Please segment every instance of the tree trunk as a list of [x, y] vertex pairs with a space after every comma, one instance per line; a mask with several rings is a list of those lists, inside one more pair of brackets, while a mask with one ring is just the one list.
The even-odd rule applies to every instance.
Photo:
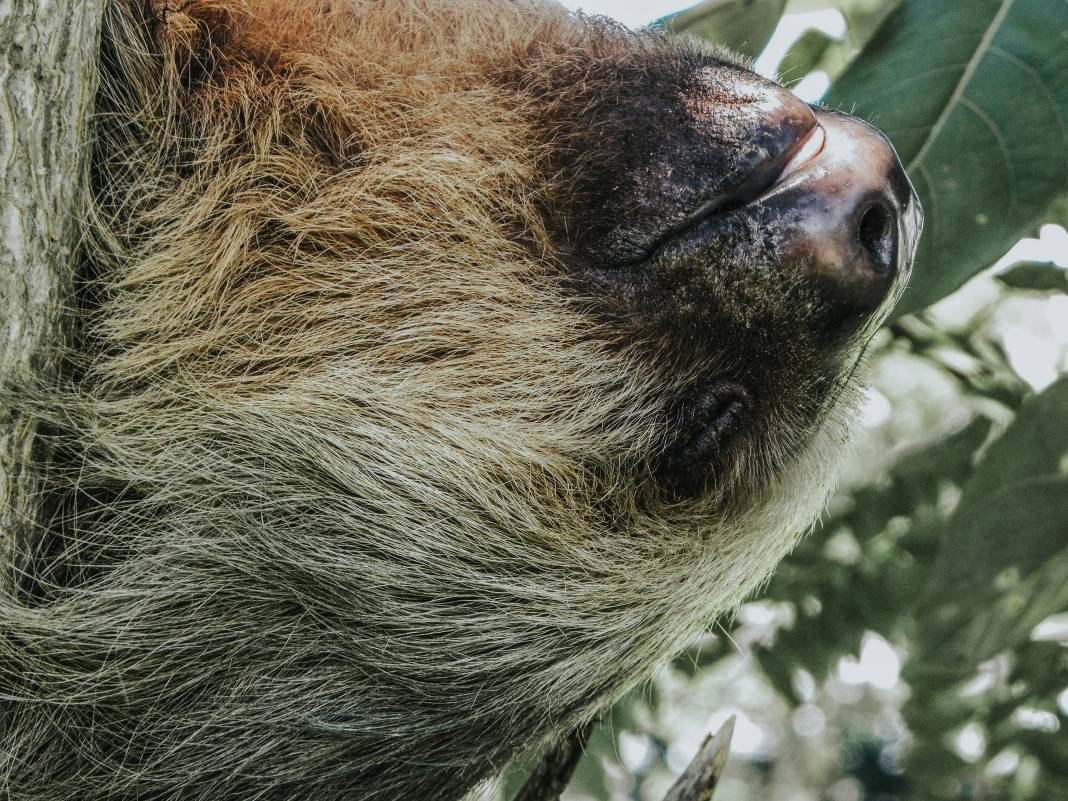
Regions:
[[[103, 0], [0, 0], [0, 262], [0, 400], [5, 387], [17, 386], [26, 376], [51, 372], [65, 336], [62, 311], [71, 301], [76, 250], [87, 166], [87, 125], [96, 86], [96, 59]], [[40, 459], [44, 454], [35, 453], [35, 423], [4, 406], [0, 401], [0, 548], [18, 548], [18, 532], [31, 530], [37, 519], [33, 473], [27, 469], [31, 458]], [[12, 578], [1, 575], [0, 592]]]

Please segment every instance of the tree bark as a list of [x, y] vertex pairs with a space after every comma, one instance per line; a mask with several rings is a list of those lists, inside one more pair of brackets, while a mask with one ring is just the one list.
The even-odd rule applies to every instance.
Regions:
[[683, 773], [665, 796], [664, 801], [711, 801], [718, 785], [728, 758], [736, 719], [732, 715], [714, 735], [707, 736], [697, 754]]
[[[27, 376], [46, 374], [56, 368], [54, 355], [60, 351], [65, 336], [62, 312], [71, 299], [87, 162], [87, 125], [96, 87], [96, 65], [103, 0], [0, 0], [0, 392], [25, 380]], [[31, 531], [38, 517], [30, 458], [42, 458], [35, 450], [35, 422], [4, 406], [0, 393], [0, 549], [17, 549], [19, 532]], [[0, 554], [0, 564], [13, 565], [10, 552]], [[12, 580], [12, 575], [1, 575], [0, 591]]]
[[[735, 717], [731, 716], [716, 733], [707, 736], [690, 764], [669, 790], [663, 801], [712, 801], [730, 753], [730, 745], [735, 725]], [[593, 722], [562, 739], [542, 758], [519, 793], [512, 801], [558, 801], [569, 782], [580, 759], [593, 726]]]
[[563, 738], [543, 757], [513, 801], [557, 801], [567, 786], [576, 767], [582, 756], [595, 721], [591, 721], [580, 729]]

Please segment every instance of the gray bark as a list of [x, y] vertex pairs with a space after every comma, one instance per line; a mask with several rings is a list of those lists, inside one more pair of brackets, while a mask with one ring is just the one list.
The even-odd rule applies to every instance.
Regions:
[[519, 793], [512, 801], [558, 801], [566, 788], [582, 756], [595, 721], [591, 721], [580, 729], [563, 738], [546, 754], [535, 768]]
[[[0, 386], [18, 385], [28, 375], [50, 372], [64, 337], [62, 310], [71, 300], [75, 255], [87, 162], [86, 131], [96, 84], [96, 60], [103, 0], [0, 0]], [[16, 532], [31, 529], [36, 519], [33, 472], [27, 469], [30, 458], [44, 458], [35, 445], [35, 423], [0, 404], [0, 550], [15, 547]], [[7, 554], [0, 554], [0, 564], [12, 564]], [[11, 577], [0, 576], [0, 590]]]
[[723, 773], [730, 751], [730, 745], [735, 725], [735, 717], [731, 716], [714, 735], [709, 735], [704, 741], [697, 754], [683, 773], [665, 796], [664, 801], [712, 801], [716, 788]]
[[[669, 790], [663, 801], [712, 801], [727, 761], [736, 720], [732, 715], [716, 733], [707, 736], [698, 752], [686, 769]], [[560, 740], [542, 759], [532, 772], [524, 786], [512, 801], [559, 801], [579, 762], [593, 726], [592, 722], [585, 727]]]

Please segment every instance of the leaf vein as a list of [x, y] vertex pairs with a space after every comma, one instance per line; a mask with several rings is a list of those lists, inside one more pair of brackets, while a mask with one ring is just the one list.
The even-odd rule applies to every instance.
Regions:
[[1020, 69], [1030, 76], [1038, 86], [1047, 101], [1060, 129], [1062, 141], [1068, 144], [1068, 131], [1061, 113], [1060, 108], [1046, 82], [1035, 68], [1016, 56], [1000, 47], [993, 46], [989, 49], [991, 54], [999, 57]]
[[970, 59], [953, 92], [920, 149], [909, 165], [909, 169], [921, 163], [933, 142], [937, 139], [948, 120], [954, 107], [961, 99], [979, 64], [991, 46], [995, 36], [1013, 4], [1015, 0], [1003, 0], [990, 25], [984, 33], [975, 52]]
[[[886, 96], [896, 94], [901, 94], [904, 88], [919, 81], [924, 80], [942, 72], [966, 68], [966, 63], [955, 63], [928, 69], [916, 74], [908, 76], [877, 92], [866, 94], [864, 98], [865, 106], [874, 106], [878, 105], [877, 101]], [[930, 127], [926, 123], [921, 127]]]
[[970, 111], [984, 123], [990, 130], [998, 144], [1008, 175], [1009, 201], [1009, 208], [1005, 219], [1006, 223], [1013, 218], [1017, 205], [1017, 187], [1015, 170], [1012, 163], [1010, 150], [1004, 135], [997, 123], [984, 111], [972, 101], [965, 97], [961, 97], [960, 102], [963, 107]]

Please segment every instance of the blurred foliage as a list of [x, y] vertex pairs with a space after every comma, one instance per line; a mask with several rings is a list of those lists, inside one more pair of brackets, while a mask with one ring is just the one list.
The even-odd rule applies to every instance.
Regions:
[[[816, 30], [801, 34], [778, 69], [791, 84], [817, 69], [835, 79], [824, 102], [874, 121], [892, 138], [922, 198], [928, 217], [914, 276], [900, 316], [872, 344], [877, 387], [892, 395], [902, 375], [925, 375], [953, 405], [931, 422], [909, 434], [909, 447], [881, 453], [874, 466], [834, 498], [820, 526], [783, 563], [757, 602], [616, 707], [596, 733], [567, 798], [655, 800], [696, 745], [671, 741], [686, 717], [703, 736], [709, 713], [748, 697], [756, 708], [781, 708], [770, 743], [750, 747], [716, 801], [807, 799], [822, 801], [1051, 801], [1068, 795], [1068, 375], [1035, 392], [1013, 368], [994, 318], [1012, 297], [1047, 298], [1068, 294], [1068, 270], [1052, 263], [1020, 262], [1000, 272], [985, 301], [958, 326], [925, 309], [989, 266], [1041, 223], [1068, 223], [1068, 4], [1063, 0], [790, 0], [786, 12], [837, 8], [848, 29], [841, 41]], [[695, 32], [755, 56], [769, 39], [784, 2], [712, 0], [661, 21], [668, 29]], [[900, 657], [900, 681], [877, 692], [843, 681], [842, 672], [875, 634]]]
[[998, 275], [998, 279], [1010, 288], [1044, 291], [1059, 290], [1063, 292], [1068, 292], [1068, 272], [1052, 263], [1022, 262], [1014, 265]]
[[828, 52], [835, 45], [835, 40], [829, 35], [818, 29], [808, 29], [801, 36], [785, 55], [778, 68], [779, 75], [785, 86], [792, 87], [799, 83], [804, 77], [818, 68], [823, 62]]
[[739, 53], [754, 58], [761, 52], [773, 33], [786, 5], [786, 0], [706, 0], [692, 7], [659, 20], [656, 24], [670, 31], [678, 33], [685, 32], [716, 42], [725, 43]]

